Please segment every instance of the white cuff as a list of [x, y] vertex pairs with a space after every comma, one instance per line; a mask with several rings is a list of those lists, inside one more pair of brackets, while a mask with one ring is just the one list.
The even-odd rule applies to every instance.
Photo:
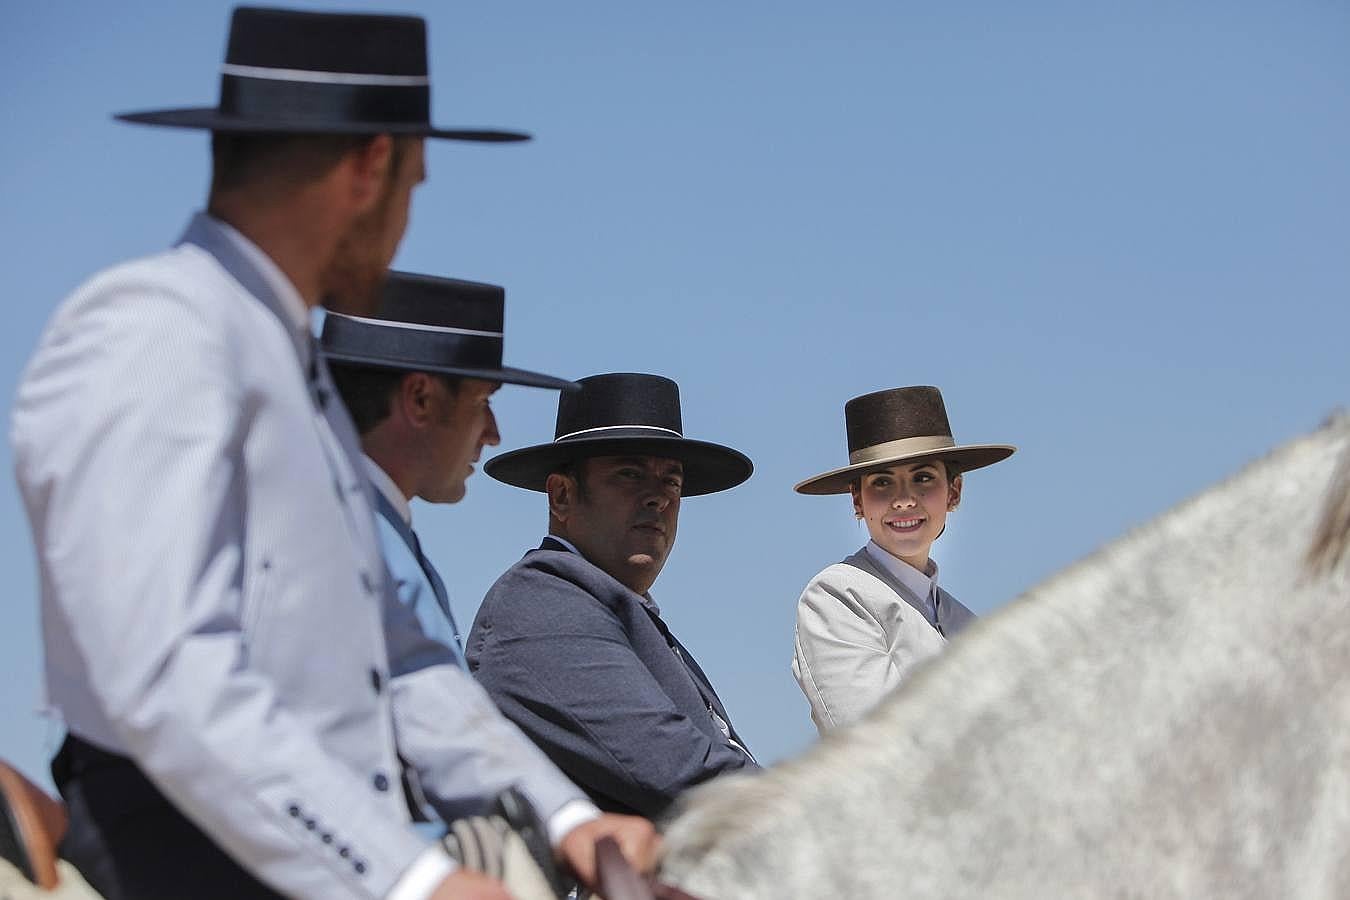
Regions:
[[590, 800], [578, 799], [567, 803], [550, 817], [546, 826], [551, 847], [557, 848], [565, 836], [579, 825], [597, 818], [601, 815], [600, 811]]
[[426, 900], [443, 881], [447, 877], [458, 869], [457, 863], [438, 845], [432, 845], [415, 859], [412, 865], [405, 870], [384, 900]]

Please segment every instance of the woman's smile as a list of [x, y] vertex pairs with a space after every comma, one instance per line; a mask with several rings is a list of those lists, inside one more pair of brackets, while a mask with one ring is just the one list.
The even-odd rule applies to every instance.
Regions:
[[872, 540], [891, 555], [922, 571], [928, 568], [930, 547], [945, 527], [947, 514], [959, 500], [961, 483], [959, 475], [949, 481], [946, 468], [940, 460], [922, 460], [871, 471], [861, 476], [854, 489], [855, 510], [866, 522]]

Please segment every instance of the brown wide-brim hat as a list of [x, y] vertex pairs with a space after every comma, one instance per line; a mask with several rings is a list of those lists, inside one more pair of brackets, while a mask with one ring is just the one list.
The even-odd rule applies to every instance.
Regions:
[[594, 456], [650, 456], [680, 460], [683, 468], [682, 496], [689, 497], [727, 490], [747, 480], [753, 472], [753, 463], [741, 452], [719, 444], [683, 437], [678, 385], [669, 378], [641, 373], [610, 373], [578, 379], [579, 390], [560, 395], [554, 442], [501, 453], [484, 464], [484, 472], [498, 481], [534, 491], [545, 492], [548, 476], [568, 464]]
[[412, 16], [312, 12], [258, 7], [239, 7], [233, 12], [217, 106], [166, 109], [121, 113], [114, 118], [131, 123], [229, 133], [399, 135], [481, 142], [507, 142], [529, 140], [528, 133], [477, 128], [439, 128], [430, 124], [430, 95], [424, 19]]
[[849, 464], [806, 479], [794, 486], [797, 493], [816, 495], [848, 493], [852, 482], [866, 472], [901, 463], [940, 459], [951, 463], [962, 472], [985, 467], [1004, 460], [1017, 450], [1013, 445], [993, 444], [958, 445], [954, 440], [940, 391], [933, 386], [911, 386], [870, 393], [848, 401], [845, 410], [849, 455]]

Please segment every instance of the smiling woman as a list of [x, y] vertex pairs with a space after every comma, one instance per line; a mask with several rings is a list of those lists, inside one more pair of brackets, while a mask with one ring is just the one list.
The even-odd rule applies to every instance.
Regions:
[[888, 390], [856, 397], [845, 405], [850, 464], [799, 483], [795, 490], [805, 494], [851, 494], [856, 518], [866, 521], [871, 541], [857, 552], [817, 574], [799, 597], [793, 671], [811, 706], [813, 719], [821, 733], [859, 719], [916, 666], [939, 652], [951, 636], [975, 619], [972, 613], [937, 584], [937, 568], [928, 555], [933, 543], [945, 529], [947, 517], [960, 503], [964, 472], [1004, 460], [1016, 449], [1006, 445], [956, 445], [939, 390], [921, 386]]

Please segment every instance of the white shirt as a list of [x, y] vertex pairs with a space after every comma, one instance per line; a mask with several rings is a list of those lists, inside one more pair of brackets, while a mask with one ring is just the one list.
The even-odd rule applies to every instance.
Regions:
[[396, 512], [398, 512], [404, 523], [411, 527], [412, 517], [410, 504], [400, 488], [375, 460], [363, 454], [363, 458], [370, 481], [374, 487], [390, 504]]

